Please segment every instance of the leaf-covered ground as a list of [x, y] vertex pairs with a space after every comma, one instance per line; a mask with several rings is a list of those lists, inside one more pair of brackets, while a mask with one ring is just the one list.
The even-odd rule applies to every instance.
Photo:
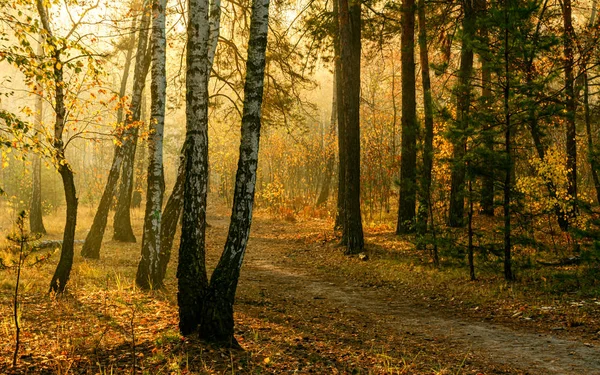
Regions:
[[[206, 373], [211, 374], [309, 373], [320, 374], [589, 374], [600, 373], [600, 305], [596, 299], [573, 295], [557, 296], [525, 281], [512, 285], [506, 285], [492, 274], [482, 274], [478, 282], [470, 282], [464, 269], [433, 270], [427, 256], [392, 234], [388, 228], [377, 228], [367, 231], [368, 262], [343, 256], [331, 231], [331, 223], [324, 220], [280, 221], [260, 212], [256, 215], [236, 301], [236, 337], [245, 350], [233, 351], [208, 346], [194, 339], [182, 340], [177, 330], [176, 281], [174, 277], [176, 258], [171, 261], [166, 289], [148, 294], [136, 290], [133, 281], [139, 255], [139, 245], [119, 243], [109, 240], [111, 232], [109, 227], [100, 260], [88, 261], [77, 255], [67, 295], [57, 298], [46, 295], [47, 285], [58, 257], [54, 255], [48, 263], [25, 270], [23, 275], [21, 317], [23, 343], [17, 369], [11, 369], [14, 331], [12, 320], [12, 290], [14, 286], [14, 272], [0, 272], [0, 373], [95, 374], [139, 373], [156, 374]], [[213, 209], [207, 234], [209, 265], [215, 265], [224, 243], [228, 222], [227, 210]], [[60, 238], [61, 219], [49, 223], [50, 237]], [[91, 218], [91, 212], [83, 211], [79, 227], [84, 227]], [[142, 213], [136, 212], [134, 218], [139, 232]], [[77, 238], [83, 238], [85, 231], [81, 228]]]

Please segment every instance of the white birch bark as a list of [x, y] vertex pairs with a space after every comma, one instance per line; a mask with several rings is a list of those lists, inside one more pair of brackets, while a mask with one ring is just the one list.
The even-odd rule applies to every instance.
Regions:
[[153, 18], [151, 34], [152, 53], [151, 84], [151, 118], [149, 126], [150, 131], [149, 144], [149, 156], [147, 198], [142, 243], [142, 255], [136, 277], [136, 284], [143, 289], [153, 289], [162, 287], [159, 269], [161, 213], [164, 188], [163, 171], [163, 140], [165, 113], [166, 87], [166, 48], [165, 21], [166, 0], [153, 0], [152, 11]]
[[205, 340], [224, 343], [233, 346], [237, 346], [233, 333], [233, 306], [240, 270], [242, 265], [250, 230], [256, 180], [261, 122], [261, 109], [263, 96], [265, 59], [268, 29], [269, 0], [253, 0], [252, 11], [244, 93], [245, 95], [242, 122], [240, 149], [234, 194], [234, 199], [228, 236], [222, 256], [211, 278], [209, 290], [205, 299], [200, 336]]

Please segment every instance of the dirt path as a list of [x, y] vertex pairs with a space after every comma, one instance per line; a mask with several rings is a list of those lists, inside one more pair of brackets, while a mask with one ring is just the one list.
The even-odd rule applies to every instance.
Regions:
[[[474, 363], [497, 365], [504, 369], [503, 373], [546, 374], [600, 374], [600, 347], [555, 337], [551, 335], [519, 331], [492, 323], [454, 316], [455, 312], [447, 311], [433, 311], [387, 290], [362, 287], [355, 285], [336, 275], [325, 275], [309, 268], [295, 268], [293, 264], [277, 261], [277, 254], [283, 255], [285, 248], [295, 245], [261, 236], [261, 232], [293, 230], [293, 226], [273, 228], [273, 224], [259, 221], [255, 226], [256, 230], [251, 240], [241, 282], [241, 288], [260, 288], [262, 294], [271, 298], [273, 306], [294, 304], [312, 310], [308, 315], [339, 313], [346, 317], [355, 317], [357, 326], [374, 326], [374, 332], [380, 332], [384, 341], [387, 336], [399, 337], [402, 343], [421, 341], [434, 343], [443, 352], [452, 353], [455, 358], [467, 355]], [[320, 319], [335, 319], [335, 316], [321, 316]], [[225, 224], [216, 221], [215, 225], [220, 226]]]

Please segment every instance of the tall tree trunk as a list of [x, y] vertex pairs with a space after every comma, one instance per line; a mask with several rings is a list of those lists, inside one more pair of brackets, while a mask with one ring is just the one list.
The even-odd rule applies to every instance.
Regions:
[[[221, 13], [220, 0], [214, 0], [209, 3], [208, 14], [208, 36], [203, 24], [203, 40], [199, 40], [199, 35], [195, 34], [187, 40], [194, 45], [188, 45], [188, 53], [194, 55], [188, 58], [189, 79], [191, 80], [188, 92], [195, 97], [187, 97], [186, 115], [192, 127], [190, 135], [194, 138], [197, 134], [194, 128], [201, 128], [200, 133], [204, 132], [206, 137], [203, 171], [200, 177], [204, 186], [203, 199], [204, 203], [199, 206], [204, 213], [203, 217], [190, 215], [187, 220], [201, 220], [204, 224], [202, 231], [202, 241], [198, 243], [198, 248], [194, 246], [181, 248], [185, 231], [182, 228], [182, 240], [180, 244], [180, 251], [178, 269], [178, 278], [180, 282], [180, 291], [179, 295], [183, 300], [183, 308], [180, 303], [180, 329], [183, 334], [193, 333], [197, 328], [200, 310], [197, 297], [202, 296], [208, 284], [204, 258], [205, 249], [204, 242], [204, 233], [206, 225], [206, 198], [208, 187], [208, 85], [217, 47], [220, 30], [220, 17]], [[184, 207], [184, 191], [193, 192], [194, 189], [186, 190], [186, 183], [187, 153], [198, 150], [187, 150], [188, 142], [186, 141], [182, 149], [176, 182], [163, 212], [163, 221], [161, 227], [161, 247], [160, 268], [164, 278], [169, 260], [179, 217]], [[198, 11], [204, 14], [206, 5], [195, 2], [189, 5], [191, 9], [198, 9], [194, 13], [194, 28], [199, 28], [198, 17]], [[206, 110], [198, 111], [198, 100], [205, 100]], [[194, 274], [187, 274], [199, 270], [200, 279], [194, 279]], [[198, 178], [194, 171], [192, 175], [193, 180]], [[185, 306], [190, 300], [194, 306]], [[197, 85], [199, 79], [202, 86], [201, 90]], [[193, 23], [191, 19], [187, 27]], [[200, 67], [205, 72], [199, 72]], [[198, 288], [193, 288], [194, 282]], [[192, 253], [197, 250], [196, 256]], [[207, 53], [208, 59], [204, 57]]]
[[136, 148], [139, 137], [139, 125], [142, 115], [144, 101], [144, 90], [152, 56], [148, 40], [150, 21], [150, 15], [147, 8], [151, 1], [145, 0], [143, 6], [143, 11], [137, 48], [131, 109], [131, 114], [126, 120], [126, 132], [123, 140], [122, 151], [121, 177], [117, 195], [117, 203], [113, 221], [113, 240], [125, 242], [137, 242], [132, 228], [130, 213], [132, 195]]
[[415, 5], [414, 0], [403, 0], [401, 14], [402, 27], [401, 46], [402, 117], [401, 122], [402, 135], [401, 142], [401, 159], [399, 200], [398, 219], [396, 233], [401, 234], [413, 232], [415, 223], [416, 201], [416, 155], [417, 122], [416, 115], [416, 84], [414, 51]]
[[[588, 69], [588, 56], [585, 55], [583, 65], [584, 93], [584, 115], [586, 130], [588, 149], [588, 158], [590, 165], [591, 172], [596, 194], [597, 203], [600, 204], [600, 179], [598, 175], [598, 170], [600, 167], [593, 139], [591, 125], [591, 117], [589, 101], [589, 79], [587, 71]], [[592, 30], [595, 25], [595, 21], [597, 10], [597, 0], [592, 1], [592, 7], [590, 19], [588, 23], [588, 29]]]
[[64, 292], [72, 268], [74, 253], [74, 243], [78, 202], [72, 169], [65, 157], [63, 136], [66, 120], [66, 113], [62, 56], [63, 49], [55, 44], [46, 9], [42, 0], [35, 0], [42, 27], [48, 36], [47, 41], [52, 50], [55, 97], [55, 116], [53, 145], [58, 171], [62, 178], [66, 202], [66, 218], [60, 259], [50, 283], [50, 292], [60, 293]]
[[328, 149], [331, 145], [329, 142], [334, 138], [337, 124], [337, 76], [336, 65], [334, 65], [332, 100], [332, 104], [330, 122], [329, 138], [326, 144], [327, 150], [326, 150], [328, 157], [327, 156], [326, 168], [322, 186], [316, 204], [317, 207], [324, 205], [327, 201], [329, 197], [335, 161], [335, 154]]
[[[494, 170], [490, 169], [482, 178], [481, 200], [480, 201], [482, 213], [488, 216], [494, 216], [494, 192], [495, 188], [494, 177]], [[481, 63], [482, 96], [483, 102], [483, 110], [487, 112], [491, 110], [493, 98], [493, 94], [491, 84], [491, 70], [485, 56], [480, 55]], [[487, 155], [494, 155], [494, 138], [493, 127], [485, 120], [483, 127], [483, 133], [484, 145]], [[487, 28], [485, 25], [480, 28], [479, 32], [482, 39], [486, 46], [489, 47], [489, 37]], [[480, 11], [487, 12], [487, 7], [486, 0], [481, 0], [481, 7]]]
[[207, 0], [189, 0], [186, 84], [186, 138], [183, 151], [184, 155], [183, 161], [185, 170], [182, 227], [179, 251], [179, 260], [177, 272], [178, 284], [179, 327], [182, 334], [187, 335], [196, 331], [200, 319], [202, 300], [208, 285], [208, 281], [205, 264], [205, 239], [208, 174], [208, 85], [210, 74], [210, 66], [207, 59], [209, 35], [208, 12], [209, 5]]
[[564, 33], [563, 37], [564, 45], [565, 95], [566, 93], [566, 133], [567, 175], [568, 185], [567, 190], [570, 200], [570, 206], [568, 210], [567, 215], [569, 221], [577, 215], [577, 154], [576, 131], [575, 117], [576, 113], [576, 104], [573, 69], [574, 65], [574, 56], [573, 45], [575, 37], [572, 21], [572, 15], [571, 0], [563, 0], [563, 7]]
[[344, 208], [345, 224], [343, 228], [343, 242], [346, 248], [345, 254], [354, 254], [363, 250], [364, 242], [360, 204], [360, 71], [361, 49], [361, 6], [359, 0], [338, 0], [340, 52], [340, 79], [342, 86], [342, 94], [339, 98], [344, 114], [339, 120], [344, 122], [345, 155], [346, 159]]
[[[343, 89], [341, 77], [341, 62], [340, 49], [339, 26], [339, 0], [333, 0], [333, 17], [335, 17], [333, 38], [334, 52], [334, 70], [336, 74], [333, 88], [336, 92], [336, 107], [338, 131], [338, 178], [337, 201], [337, 208], [335, 224], [335, 229], [341, 230], [344, 234], [345, 218], [345, 196], [347, 160], [346, 147], [346, 122], [345, 118], [346, 114], [343, 107], [341, 100], [343, 93]], [[345, 243], [345, 239], [342, 239], [342, 243]]]
[[418, 0], [418, 7], [419, 39], [420, 61], [422, 77], [424, 112], [425, 134], [423, 149], [423, 162], [420, 179], [420, 194], [419, 207], [417, 221], [417, 229], [420, 234], [424, 233], [427, 229], [428, 214], [430, 210], [433, 159], [434, 153], [433, 146], [434, 128], [433, 105], [431, 85], [430, 81], [429, 64], [427, 42], [427, 30], [425, 12], [425, 4], [424, 0]]
[[[42, 198], [41, 168], [42, 164], [40, 155], [36, 153], [33, 157], [32, 186], [32, 194], [30, 210], [30, 232], [45, 234], [46, 230], [43, 221]], [[40, 93], [36, 98], [36, 105], [35, 109], [36, 113], [36, 124], [41, 131], [43, 124], [43, 99]], [[38, 47], [38, 52], [39, 56], [43, 56], [43, 46], [41, 42]], [[42, 91], [42, 83], [38, 81], [39, 91]]]
[[471, 101], [471, 78], [473, 66], [473, 49], [472, 44], [475, 31], [475, 14], [472, 1], [462, 0], [463, 14], [463, 27], [461, 53], [461, 60], [458, 75], [458, 84], [456, 89], [457, 107], [457, 124], [456, 139], [453, 140], [453, 163], [451, 177], [451, 188], [449, 218], [448, 224], [452, 227], [460, 227], [464, 225], [464, 201], [465, 179], [465, 163], [464, 159], [465, 153], [466, 141], [464, 133], [468, 126]]
[[511, 281], [515, 278], [512, 269], [511, 253], [512, 251], [511, 236], [511, 211], [510, 213], [512, 183], [511, 179], [513, 170], [511, 129], [510, 98], [510, 81], [511, 77], [509, 67], [509, 56], [510, 18], [509, 14], [510, 10], [510, 0], [504, 0], [504, 73], [505, 77], [504, 96], [505, 137], [505, 152], [506, 162], [505, 179], [503, 189], [504, 199], [503, 203], [504, 219], [504, 275], [506, 280]]
[[234, 336], [233, 307], [237, 285], [251, 226], [258, 157], [261, 122], [261, 108], [263, 95], [265, 60], [268, 26], [269, 0], [253, 0], [245, 84], [240, 150], [231, 219], [228, 236], [223, 253], [211, 278], [210, 285], [204, 298], [200, 330], [200, 338], [230, 346], [238, 346]]
[[[124, 148], [122, 142], [131, 142], [122, 135], [127, 135], [128, 131], [128, 126], [132, 124], [128, 118], [123, 125], [123, 111], [120, 107], [117, 114], [117, 122], [122, 128], [117, 130], [117, 144], [114, 150], [114, 155], [109, 172], [108, 179], [91, 227], [87, 235], [81, 251], [81, 256], [98, 260], [100, 256], [100, 249], [106, 226], [110, 208], [119, 177], [123, 156]], [[122, 99], [126, 94], [127, 83], [132, 59], [133, 51], [135, 47], [135, 37], [132, 36], [131, 42], [128, 47], [120, 89], [119, 95]], [[140, 98], [135, 91], [132, 100], [132, 110], [137, 113], [139, 118], [139, 108]], [[138, 73], [138, 63], [143, 64], [143, 57], [145, 50], [139, 51], [136, 63], [136, 73]], [[141, 42], [142, 37], [147, 39], [147, 31], [141, 28], [139, 46], [145, 48], [145, 43]], [[136, 19], [132, 19], [132, 35], [135, 35]], [[148, 22], [144, 25], [142, 20], [142, 27], [147, 26]]]
[[166, 50], [165, 17], [166, 0], [153, 0], [152, 11], [153, 18], [151, 35], [152, 57], [151, 112], [149, 146], [148, 181], [141, 256], [136, 276], [136, 284], [142, 289], [148, 290], [162, 287], [164, 275], [160, 274], [159, 259], [161, 251], [161, 216], [164, 187], [163, 162], [163, 141], [166, 92]]
[[589, 88], [588, 75], [586, 71], [584, 74], [584, 114], [586, 130], [588, 150], [588, 157], [593, 181], [596, 193], [596, 198], [599, 205], [600, 203], [600, 179], [598, 175], [599, 164], [597, 158], [596, 152], [593, 140], [591, 126], [591, 119], [589, 101]]

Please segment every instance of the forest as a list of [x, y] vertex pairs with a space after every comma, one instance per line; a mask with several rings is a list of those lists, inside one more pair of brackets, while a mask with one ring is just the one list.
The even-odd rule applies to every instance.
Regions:
[[0, 374], [600, 374], [600, 31], [597, 0], [114, 0], [0, 0]]

